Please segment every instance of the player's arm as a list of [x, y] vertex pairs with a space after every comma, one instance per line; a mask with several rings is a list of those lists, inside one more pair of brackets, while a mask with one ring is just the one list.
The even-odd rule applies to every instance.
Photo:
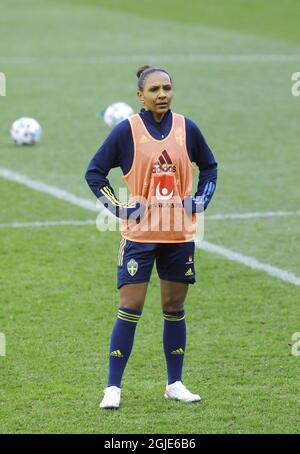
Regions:
[[144, 206], [139, 203], [140, 202], [135, 202], [128, 204], [121, 203], [119, 199], [116, 196], [113, 189], [110, 185], [105, 185], [100, 190], [101, 195], [99, 198], [105, 207], [112, 213], [116, 216], [125, 219], [135, 219], [143, 217], [144, 211]]
[[133, 158], [133, 144], [129, 122], [125, 120], [114, 128], [101, 146], [95, 154], [90, 162], [85, 174], [85, 178], [90, 188], [95, 195], [109, 211], [118, 217], [124, 218], [135, 217], [135, 214], [140, 215], [139, 211], [140, 207], [140, 203], [124, 204], [117, 198], [113, 189], [107, 177], [110, 170], [116, 167], [121, 167], [123, 173], [127, 173], [127, 166], [130, 170]]
[[186, 130], [187, 148], [190, 159], [197, 164], [199, 171], [197, 190], [193, 197], [187, 199], [184, 203], [186, 210], [194, 213], [203, 211], [207, 208], [215, 192], [217, 181], [217, 163], [211, 150], [197, 125], [190, 120], [186, 119]]

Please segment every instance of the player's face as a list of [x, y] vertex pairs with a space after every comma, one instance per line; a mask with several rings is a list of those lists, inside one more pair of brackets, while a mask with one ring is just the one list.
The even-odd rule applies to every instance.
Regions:
[[161, 121], [164, 115], [168, 111], [173, 97], [173, 93], [172, 84], [169, 77], [166, 73], [157, 71], [152, 73], [146, 78], [143, 91], [138, 91], [137, 94], [144, 107], [152, 112], [154, 117], [156, 121]]

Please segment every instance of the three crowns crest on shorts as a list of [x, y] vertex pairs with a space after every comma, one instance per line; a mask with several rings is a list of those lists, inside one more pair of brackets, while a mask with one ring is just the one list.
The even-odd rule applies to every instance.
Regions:
[[128, 273], [132, 276], [134, 276], [138, 270], [138, 263], [133, 259], [131, 259], [131, 260], [127, 262], [127, 269]]

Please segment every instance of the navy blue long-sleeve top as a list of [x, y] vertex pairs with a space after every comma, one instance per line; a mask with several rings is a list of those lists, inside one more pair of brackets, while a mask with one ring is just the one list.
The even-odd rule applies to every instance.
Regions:
[[[111, 132], [91, 160], [85, 175], [86, 180], [90, 188], [97, 197], [103, 199], [103, 193], [99, 190], [108, 185], [114, 194], [114, 192], [107, 177], [109, 172], [113, 168], [120, 167], [124, 175], [128, 173], [132, 165], [134, 156], [134, 146], [130, 124], [127, 119], [117, 125]], [[205, 198], [204, 205], [206, 208], [212, 197], [215, 189], [217, 178], [217, 163], [212, 152], [200, 130], [192, 120], [185, 118], [186, 134], [186, 143], [187, 149], [191, 162], [195, 162], [200, 171], [199, 176], [197, 190], [194, 197], [201, 196]], [[142, 109], [139, 114], [151, 136], [157, 140], [164, 139], [170, 132], [172, 125], [172, 112], [169, 110], [164, 116], [161, 122], [155, 121], [152, 112]]]

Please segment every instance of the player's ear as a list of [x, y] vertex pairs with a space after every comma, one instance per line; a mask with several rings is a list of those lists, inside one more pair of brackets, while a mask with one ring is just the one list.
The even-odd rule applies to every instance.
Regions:
[[137, 92], [137, 96], [142, 104], [144, 105], [144, 98], [143, 91], [142, 93], [139, 89]]

